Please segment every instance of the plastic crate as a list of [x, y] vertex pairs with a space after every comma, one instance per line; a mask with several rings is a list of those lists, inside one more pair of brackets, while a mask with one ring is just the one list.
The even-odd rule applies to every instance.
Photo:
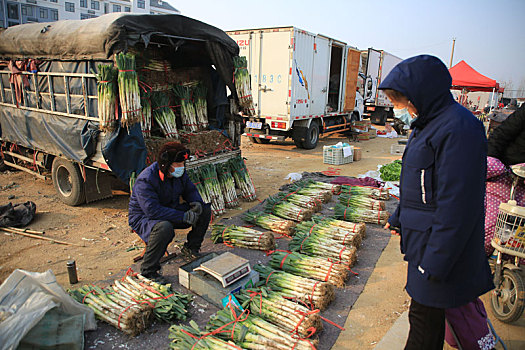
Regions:
[[338, 165], [347, 164], [353, 162], [353, 158], [354, 150], [351, 145], [352, 150], [352, 154], [350, 156], [346, 157], [343, 156], [343, 148], [334, 148], [331, 146], [323, 146], [323, 163], [328, 164], [334, 165]]
[[406, 145], [402, 144], [394, 144], [392, 145], [391, 146], [391, 154], [403, 154], [406, 147]]

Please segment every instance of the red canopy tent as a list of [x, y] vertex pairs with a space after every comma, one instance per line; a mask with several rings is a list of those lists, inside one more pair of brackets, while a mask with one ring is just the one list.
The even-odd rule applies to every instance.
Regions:
[[476, 71], [463, 60], [448, 70], [452, 77], [452, 89], [457, 89], [461, 90], [465, 89], [469, 91], [486, 91], [491, 92], [495, 90], [499, 90], [499, 85], [496, 81], [485, 76]]

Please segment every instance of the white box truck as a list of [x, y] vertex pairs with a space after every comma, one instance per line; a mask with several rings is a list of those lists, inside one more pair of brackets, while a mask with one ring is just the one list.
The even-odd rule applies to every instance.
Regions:
[[360, 60], [360, 51], [349, 46], [345, 43], [319, 34], [315, 34], [293, 27], [276, 27], [230, 31], [226, 32], [236, 41], [240, 48], [240, 55], [246, 57], [251, 78], [251, 87], [255, 110], [254, 115], [246, 116], [246, 131], [244, 135], [249, 137], [253, 142], [266, 143], [291, 137], [298, 147], [308, 149], [316, 148], [320, 134], [327, 134], [350, 129], [352, 120], [361, 120], [363, 111], [362, 98], [356, 91]]
[[388, 117], [393, 117], [393, 105], [384, 92], [378, 89], [381, 82], [402, 59], [395, 56], [385, 51], [370, 48], [361, 52], [362, 58], [360, 76], [360, 83], [364, 84], [359, 89], [363, 95], [365, 107], [364, 110], [364, 116], [370, 118], [371, 122], [375, 124], [384, 125]]

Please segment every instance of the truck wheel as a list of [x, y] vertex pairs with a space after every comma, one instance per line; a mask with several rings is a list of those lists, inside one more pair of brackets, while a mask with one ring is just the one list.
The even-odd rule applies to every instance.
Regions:
[[299, 139], [293, 139], [294, 143], [295, 144], [297, 148], [304, 148], [303, 145], [302, 141]]
[[387, 115], [386, 111], [381, 110], [373, 113], [370, 119], [371, 119], [371, 123], [383, 126], [386, 124]]
[[63, 202], [68, 205], [73, 206], [79, 205], [85, 202], [85, 197], [83, 179], [78, 165], [72, 163], [64, 159], [58, 157], [53, 160], [52, 169], [52, 178], [55, 189]]
[[317, 121], [312, 121], [306, 132], [306, 134], [303, 142], [302, 143], [303, 148], [306, 149], [315, 149], [319, 140], [319, 126]]

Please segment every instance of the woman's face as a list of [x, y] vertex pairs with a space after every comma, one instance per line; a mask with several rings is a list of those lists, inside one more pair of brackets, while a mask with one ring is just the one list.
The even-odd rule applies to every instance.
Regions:
[[171, 173], [175, 171], [175, 168], [184, 167], [185, 165], [184, 161], [180, 162], [175, 162], [171, 163], [168, 174], [169, 177], [172, 177]]
[[393, 108], [396, 109], [400, 109], [407, 108], [410, 114], [413, 115], [418, 115], [417, 109], [416, 108], [407, 98], [403, 96], [401, 97], [397, 96], [397, 98], [393, 96], [387, 91], [384, 92], [391, 101], [394, 106]]

